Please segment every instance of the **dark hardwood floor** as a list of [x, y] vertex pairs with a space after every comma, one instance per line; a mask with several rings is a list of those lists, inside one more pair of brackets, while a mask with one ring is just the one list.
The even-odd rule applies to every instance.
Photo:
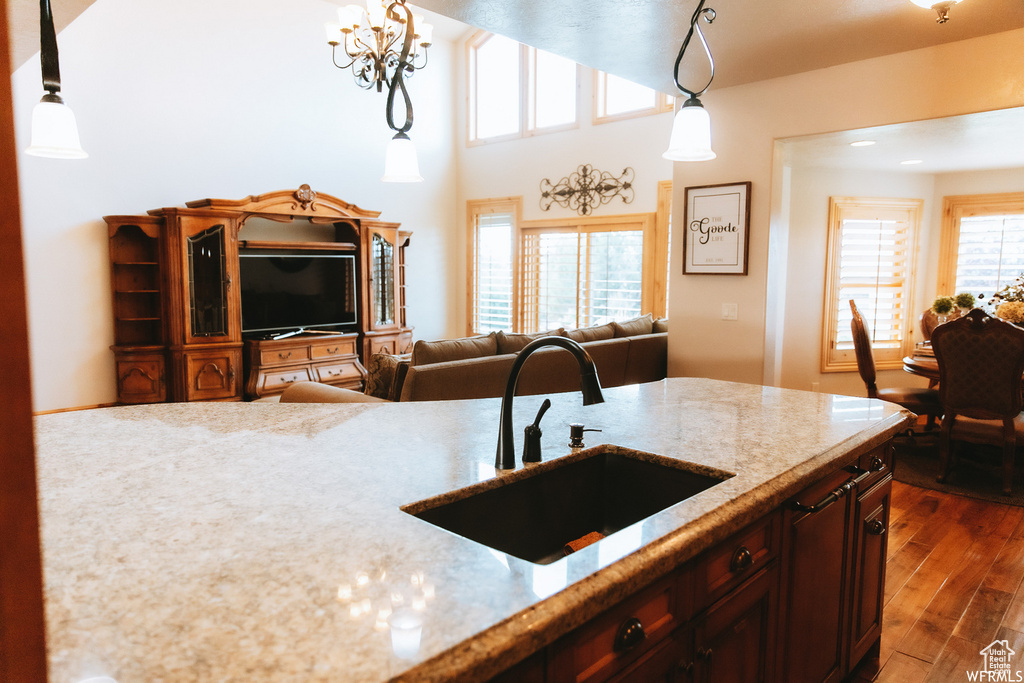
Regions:
[[879, 660], [862, 666], [853, 676], [853, 680], [908, 683], [968, 680], [967, 672], [982, 669], [984, 665], [980, 651], [994, 641], [1005, 639], [1015, 654], [1011, 661], [1010, 680], [1016, 680], [1016, 671], [1024, 669], [1024, 508], [980, 501], [894, 482], [890, 523], [884, 617]]

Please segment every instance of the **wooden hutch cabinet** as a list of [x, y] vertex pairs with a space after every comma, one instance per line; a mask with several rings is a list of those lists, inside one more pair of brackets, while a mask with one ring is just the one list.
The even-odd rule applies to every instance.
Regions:
[[[205, 199], [186, 203], [185, 207], [154, 209], [145, 216], [107, 216], [112, 285], [117, 396], [120, 403], [208, 400], [246, 400], [277, 394], [294, 381], [317, 381], [360, 390], [366, 375], [362, 362], [375, 352], [403, 353], [411, 344], [412, 330], [406, 324], [404, 292], [405, 249], [411, 235], [397, 224], [378, 221], [379, 212], [368, 211], [303, 185], [297, 190], [285, 190], [238, 200]], [[247, 271], [239, 264], [247, 257], [276, 273], [294, 274], [291, 280], [304, 290], [297, 295], [288, 279], [262, 278], [258, 270]], [[316, 262], [323, 273], [299, 272]], [[314, 279], [323, 291], [309, 290]]]

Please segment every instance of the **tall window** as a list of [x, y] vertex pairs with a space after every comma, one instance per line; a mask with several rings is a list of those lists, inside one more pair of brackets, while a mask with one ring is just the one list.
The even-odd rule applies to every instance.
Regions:
[[515, 292], [515, 259], [519, 219], [521, 212], [521, 198], [504, 200], [468, 201], [469, 247], [469, 327], [471, 332], [485, 334], [492, 331], [516, 329], [514, 300]]
[[516, 42], [500, 35], [481, 33], [468, 42], [469, 86], [469, 139], [471, 143], [506, 139], [575, 127], [578, 120], [577, 91], [579, 67], [575, 62]]
[[596, 70], [594, 79], [595, 123], [602, 123], [651, 114], [673, 111], [674, 97], [619, 77]]
[[943, 222], [941, 242], [939, 292], [946, 294], [967, 292], [988, 297], [1024, 273], [1024, 192], [944, 197], [943, 206]]
[[876, 366], [880, 368], [900, 368], [902, 357], [910, 353], [912, 344], [910, 324], [913, 316], [910, 309], [915, 243], [923, 202], [916, 199], [889, 199], [846, 197], [831, 197], [830, 201], [828, 251], [822, 355], [822, 372], [855, 370], [856, 361], [852, 337], [850, 299], [854, 300], [869, 327]]
[[665, 249], [658, 249], [659, 239], [655, 214], [643, 214], [515, 222], [518, 212], [510, 207], [508, 200], [469, 202], [470, 247], [471, 253], [469, 311], [470, 333], [484, 333], [497, 329], [533, 332], [560, 327], [582, 327], [635, 317], [648, 312], [664, 316], [664, 283], [658, 274], [666, 265], [657, 261]]

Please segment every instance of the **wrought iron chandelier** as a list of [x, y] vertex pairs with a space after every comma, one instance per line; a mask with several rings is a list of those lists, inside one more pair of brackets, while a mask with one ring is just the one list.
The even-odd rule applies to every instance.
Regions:
[[[355, 4], [338, 8], [339, 24], [325, 24], [328, 42], [332, 47], [332, 56], [335, 66], [341, 69], [351, 68], [356, 84], [365, 89], [375, 87], [379, 93], [392, 81], [400, 63], [406, 76], [411, 76], [413, 72], [427, 65], [427, 49], [431, 44], [433, 27], [424, 21], [422, 15], [412, 13], [405, 5], [405, 0], [367, 0], [365, 9]], [[407, 38], [411, 38], [408, 54], [403, 59]], [[339, 52], [347, 63], [339, 63]]]
[[[715, 9], [704, 7], [706, 0], [700, 1], [691, 19], [689, 31], [683, 41], [674, 66], [674, 80], [677, 87], [687, 97], [674, 118], [673, 127], [668, 150], [663, 154], [664, 158], [679, 161], [702, 161], [714, 159], [717, 155], [711, 148], [710, 118], [699, 99], [708, 89], [714, 77], [714, 62], [708, 45], [698, 23], [702, 16], [709, 25], [716, 17]], [[710, 62], [710, 78], [701, 90], [689, 90], [681, 84], [679, 78], [680, 63], [694, 32], [698, 37]]]
[[[365, 89], [375, 87], [379, 93], [387, 86], [386, 118], [389, 127], [396, 132], [386, 150], [384, 174], [381, 179], [386, 182], [418, 182], [423, 180], [419, 173], [416, 150], [407, 133], [413, 125], [413, 107], [404, 79], [427, 64], [427, 50], [432, 40], [432, 26], [424, 21], [422, 15], [414, 14], [403, 0], [367, 0], [366, 9], [355, 5], [338, 8], [340, 24], [327, 24], [326, 30], [335, 66], [342, 69], [351, 68], [357, 85]], [[400, 92], [406, 120], [400, 126], [395, 123], [396, 97]], [[350, 62], [338, 64], [339, 45]]]

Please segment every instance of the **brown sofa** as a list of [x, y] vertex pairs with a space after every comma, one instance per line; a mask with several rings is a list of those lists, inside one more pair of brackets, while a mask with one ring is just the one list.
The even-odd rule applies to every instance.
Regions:
[[[655, 321], [648, 315], [633, 320], [574, 330], [557, 329], [530, 335], [497, 332], [482, 336], [448, 340], [416, 342], [412, 353], [399, 356], [375, 354], [367, 362], [368, 377], [364, 394], [334, 387], [305, 387], [293, 384], [281, 397], [282, 402], [426, 401], [502, 397], [517, 352], [533, 339], [548, 335], [566, 336], [580, 343], [594, 360], [602, 387], [609, 387], [661, 380], [667, 375], [667, 320]], [[552, 346], [535, 351], [523, 365], [517, 384], [517, 395], [525, 395], [578, 391], [580, 386], [578, 365], [569, 352]]]
[[[648, 315], [634, 320], [575, 330], [560, 329], [529, 335], [494, 333], [484, 336], [432, 342], [418, 341], [409, 357], [373, 357], [368, 364], [367, 394], [394, 401], [442, 400], [499, 397], [503, 395], [511, 367], [519, 350], [535, 338], [547, 335], [567, 336], [579, 342], [595, 361], [602, 386], [608, 387], [659, 380], [666, 377], [667, 353], [667, 321], [655, 321]], [[524, 364], [517, 384], [517, 393], [523, 395], [575, 391], [579, 389], [579, 368], [567, 350], [553, 347], [535, 351]]]

